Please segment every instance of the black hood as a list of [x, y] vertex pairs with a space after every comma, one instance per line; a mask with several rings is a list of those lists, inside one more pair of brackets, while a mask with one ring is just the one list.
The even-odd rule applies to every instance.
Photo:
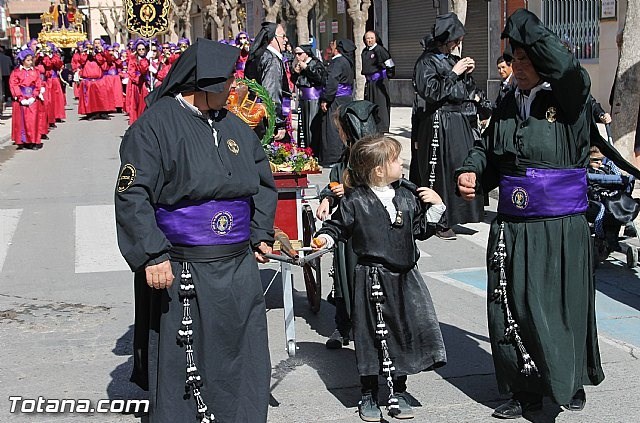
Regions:
[[362, 138], [369, 135], [374, 135], [378, 133], [377, 124], [379, 120], [378, 113], [378, 105], [365, 100], [357, 100], [348, 103], [340, 107], [339, 117], [342, 128], [347, 136], [349, 145]]

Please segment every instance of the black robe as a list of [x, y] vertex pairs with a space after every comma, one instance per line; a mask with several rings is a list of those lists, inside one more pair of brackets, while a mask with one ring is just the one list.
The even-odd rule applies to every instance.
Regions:
[[258, 64], [258, 77], [256, 81], [264, 87], [270, 95], [274, 103], [276, 115], [276, 129], [284, 129], [286, 126], [287, 115], [283, 110], [283, 102], [286, 99], [290, 100], [291, 94], [284, 63], [278, 56], [268, 49], [265, 49], [264, 53], [260, 56]]
[[357, 187], [343, 197], [337, 210], [317, 233], [330, 235], [334, 240], [346, 241], [351, 238], [353, 250], [359, 259], [355, 269], [354, 286], [351, 315], [359, 374], [363, 376], [381, 374], [380, 354], [375, 334], [376, 322], [375, 304], [370, 300], [371, 289], [369, 271], [373, 267], [377, 267], [385, 299], [382, 307], [384, 319], [389, 331], [387, 342], [391, 358], [395, 367], [394, 377], [412, 374], [442, 366], [446, 363], [446, 353], [434, 307], [427, 287], [417, 267], [419, 251], [414, 241], [427, 239], [435, 233], [436, 225], [427, 222], [425, 210], [410, 190], [396, 182], [394, 203], [403, 216], [401, 224], [392, 224], [388, 213], [382, 203], [369, 187]]
[[[206, 248], [172, 246], [156, 223], [155, 210], [156, 205], [170, 206], [186, 200], [230, 199], [250, 196], [252, 207], [250, 246], [273, 242], [273, 221], [277, 196], [272, 175], [263, 149], [253, 131], [234, 115], [223, 110], [211, 118], [219, 140], [216, 147], [208, 119], [184, 107], [174, 97], [168, 96], [156, 101], [125, 134], [120, 149], [122, 168], [115, 197], [117, 230], [119, 247], [128, 264], [136, 274], [135, 285], [134, 382], [150, 392], [152, 422], [191, 421], [196, 413], [196, 403], [191, 395], [185, 396], [186, 362], [185, 349], [177, 344], [176, 337], [183, 313], [182, 301], [178, 299], [181, 262], [189, 261], [197, 296], [191, 302], [194, 336], [193, 346], [196, 364], [203, 379], [202, 398], [216, 417], [225, 422], [266, 422], [269, 395], [270, 367], [265, 308], [258, 268], [249, 245], [239, 245], [237, 250], [225, 257], [198, 256], [197, 252], [206, 252]], [[170, 258], [175, 279], [171, 288], [160, 290], [150, 289], [145, 283], [145, 265], [161, 263]]]
[[[302, 100], [300, 95], [300, 102], [302, 126], [299, 130], [303, 136], [299, 135], [298, 144], [302, 147], [311, 147], [314, 152], [319, 151], [322, 140], [322, 117], [319, 106], [319, 99], [313, 100]], [[305, 69], [301, 70], [300, 74], [296, 73], [292, 73], [292, 80], [298, 88], [312, 87], [322, 89], [326, 76], [326, 71], [321, 61], [315, 58], [312, 58]], [[304, 139], [304, 145], [300, 142]]]
[[[390, 110], [391, 104], [389, 95], [387, 78], [379, 79], [375, 81], [371, 81], [367, 78], [364, 94], [364, 99], [376, 104], [380, 107], [378, 110], [380, 121], [378, 124], [378, 131], [381, 133], [389, 132], [390, 118]], [[362, 74], [366, 77], [386, 69], [385, 62], [391, 58], [389, 53], [381, 44], [376, 44], [373, 49], [365, 48], [362, 52]]]
[[[489, 333], [499, 389], [503, 393], [530, 392], [550, 396], [557, 404], [566, 404], [582, 385], [598, 385], [604, 378], [599, 352], [595, 310], [595, 292], [590, 231], [584, 214], [575, 214], [564, 217], [522, 219], [499, 215], [491, 225], [487, 253], [488, 284], [487, 290]], [[588, 74], [555, 36], [549, 32], [532, 41], [525, 48], [529, 58], [543, 80], [550, 83], [552, 89], [539, 91], [531, 105], [530, 117], [520, 118], [514, 90], [508, 92], [494, 111], [490, 124], [456, 174], [475, 172], [486, 191], [495, 188], [501, 175], [524, 176], [527, 168], [566, 169], [586, 168], [588, 164], [590, 139], [594, 137], [589, 96], [590, 82]], [[511, 310], [520, 329], [523, 344], [539, 370], [538, 375], [526, 376], [521, 372], [522, 359], [513, 342], [505, 342], [505, 307], [494, 295], [494, 290], [499, 287], [499, 272], [489, 264], [498, 244], [500, 222], [504, 222], [504, 240], [506, 247], [506, 271], [508, 299]], [[514, 28], [509, 36], [526, 33]]]
[[451, 227], [455, 225], [483, 221], [483, 195], [477, 195], [475, 200], [469, 204], [456, 195], [455, 188], [454, 172], [461, 164], [474, 144], [474, 135], [468, 120], [462, 113], [462, 106], [476, 88], [473, 79], [464, 75], [458, 76], [451, 70], [459, 58], [451, 55], [446, 55], [433, 51], [425, 51], [416, 62], [413, 81], [416, 94], [413, 107], [412, 124], [412, 158], [410, 178], [417, 186], [428, 186], [432, 165], [434, 129], [434, 116], [437, 112], [439, 119], [439, 147], [437, 147], [435, 169], [435, 182], [432, 188], [440, 195], [447, 207], [445, 218], [442, 222], [444, 226]]
[[341, 55], [333, 58], [329, 65], [327, 77], [323, 93], [320, 100], [326, 102], [328, 106], [328, 110], [324, 117], [323, 126], [323, 140], [321, 150], [319, 154], [321, 166], [329, 166], [337, 163], [340, 159], [343, 148], [343, 143], [339, 135], [334, 119], [335, 113], [339, 106], [349, 103], [353, 99], [353, 95], [347, 95], [337, 96], [338, 84], [349, 85], [353, 90], [354, 74], [353, 65], [347, 58]]

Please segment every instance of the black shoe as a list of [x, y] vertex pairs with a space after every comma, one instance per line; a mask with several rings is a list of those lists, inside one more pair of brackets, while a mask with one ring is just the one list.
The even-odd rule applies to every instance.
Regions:
[[436, 236], [444, 240], [456, 240], [457, 238], [456, 234], [452, 229], [448, 228], [444, 228], [436, 231]]
[[24, 144], [20, 144], [18, 145], [17, 146], [17, 150], [20, 150], [27, 149], [27, 146]]
[[54, 123], [50, 123], [49, 126], [51, 128], [57, 128], [57, 125]]
[[34, 150], [38, 150], [43, 148], [44, 145], [41, 143], [39, 144], [35, 144], [33, 147]]
[[[410, 396], [405, 392], [400, 393], [395, 393], [392, 397], [389, 402], [390, 403], [388, 408], [390, 416], [399, 419], [410, 419], [414, 418], [413, 410], [410, 404]], [[392, 400], [397, 406], [392, 408]]]
[[111, 120], [111, 117], [106, 113], [101, 113], [99, 116], [100, 119], [105, 120]]
[[91, 121], [95, 120], [97, 117], [97, 115], [95, 114], [91, 114], [87, 116], [86, 120]]
[[635, 237], [637, 236], [637, 232], [635, 226], [631, 223], [627, 224], [626, 223], [625, 228], [623, 234], [626, 237]]
[[358, 409], [360, 418], [364, 421], [369, 422], [382, 422], [382, 413], [376, 400], [371, 393], [367, 393], [369, 394], [364, 394], [358, 404]]
[[569, 411], [579, 411], [583, 410], [586, 403], [586, 394], [584, 389], [579, 389], [574, 395], [568, 404], [563, 405], [562, 407]]
[[498, 418], [505, 419], [514, 419], [522, 417], [524, 412], [540, 410], [542, 407], [542, 401], [528, 402], [521, 401], [514, 398], [496, 408], [491, 416]]
[[50, 139], [49, 138], [48, 135], [44, 134], [42, 136], [41, 134], [41, 139], [46, 140]]
[[331, 336], [328, 339], [325, 344], [327, 349], [340, 349], [344, 346], [348, 346], [350, 341], [349, 336], [343, 337], [338, 329], [335, 329]]

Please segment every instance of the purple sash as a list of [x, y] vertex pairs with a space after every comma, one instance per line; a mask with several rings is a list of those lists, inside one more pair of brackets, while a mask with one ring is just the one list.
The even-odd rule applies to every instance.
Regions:
[[348, 96], [352, 96], [353, 92], [353, 89], [351, 85], [338, 83], [338, 89], [337, 87], [336, 97]]
[[540, 218], [566, 216], [585, 212], [587, 208], [587, 169], [546, 169], [528, 168], [525, 176], [511, 176], [505, 175], [501, 176], [499, 187], [499, 196], [498, 213], [523, 218]]
[[34, 87], [20, 87], [21, 92], [23, 96], [28, 97], [32, 96], [34, 91]]
[[251, 214], [250, 197], [229, 200], [183, 201], [173, 206], [156, 206], [155, 212], [157, 225], [172, 244], [192, 246], [205, 245], [225, 245], [246, 242], [250, 237], [250, 230]]
[[320, 97], [322, 93], [322, 88], [320, 87], [300, 87], [300, 96], [301, 100], [318, 100]]
[[366, 79], [369, 81], [375, 81], [385, 79], [387, 78], [387, 73], [386, 69], [382, 69], [382, 70], [369, 75], [366, 75]]
[[282, 115], [285, 116], [285, 117], [290, 115], [291, 111], [291, 99], [288, 97], [283, 97], [282, 100]]
[[51, 78], [58, 78], [58, 72], [56, 70], [52, 70], [51, 73]]
[[103, 74], [104, 76], [109, 75], [113, 76], [118, 75], [118, 70], [116, 69], [110, 69], [107, 71], [103, 72]]
[[240, 61], [240, 60], [236, 62], [236, 68], [234, 68], [238, 71], [242, 71], [244, 70], [246, 65], [246, 61]]

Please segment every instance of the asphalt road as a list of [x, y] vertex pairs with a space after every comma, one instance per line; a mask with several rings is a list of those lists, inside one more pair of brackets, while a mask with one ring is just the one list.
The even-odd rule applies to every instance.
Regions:
[[[144, 399], [146, 394], [127, 381], [132, 367], [132, 277], [116, 249], [112, 195], [119, 166], [118, 145], [127, 125], [124, 117], [116, 114], [111, 121], [80, 121], [72, 109], [66, 122], [55, 129], [41, 151], [17, 151], [9, 144], [0, 149], [0, 377], [0, 422], [71, 422], [88, 420], [99, 422], [145, 422], [145, 418], [123, 413], [100, 414], [10, 413], [10, 396], [37, 399]], [[436, 371], [409, 377], [408, 390], [415, 398], [416, 422], [491, 422], [491, 410], [507, 398], [497, 392], [486, 326], [484, 259], [488, 224], [481, 223], [458, 228], [462, 233], [456, 241], [428, 240], [419, 244], [423, 253], [419, 266], [434, 299], [448, 352], [448, 365]], [[333, 307], [323, 300], [319, 314], [313, 314], [307, 306], [302, 275], [294, 271], [294, 304], [297, 346], [296, 357], [288, 357], [285, 348], [282, 290], [278, 276], [266, 295], [272, 367], [272, 405], [268, 414], [271, 423], [358, 422], [357, 403], [360, 395], [353, 346], [337, 351], [325, 350], [324, 341], [333, 330]], [[601, 350], [606, 379], [599, 387], [587, 387], [588, 404], [582, 413], [565, 412], [547, 400], [544, 410], [526, 417], [531, 422], [634, 422], [640, 420], [640, 367], [637, 356], [640, 345], [640, 282], [637, 269], [627, 269], [622, 254], [616, 254], [597, 270], [597, 299]], [[392, 132], [403, 142], [407, 160], [410, 109], [393, 108]], [[272, 263], [262, 269], [265, 287], [278, 266]], [[322, 175], [312, 176], [310, 181], [321, 185], [327, 182], [327, 170]], [[330, 290], [330, 279], [324, 275], [323, 298]], [[496, 207], [493, 203], [487, 214], [490, 220]], [[323, 270], [329, 270], [328, 258], [324, 258]]]

